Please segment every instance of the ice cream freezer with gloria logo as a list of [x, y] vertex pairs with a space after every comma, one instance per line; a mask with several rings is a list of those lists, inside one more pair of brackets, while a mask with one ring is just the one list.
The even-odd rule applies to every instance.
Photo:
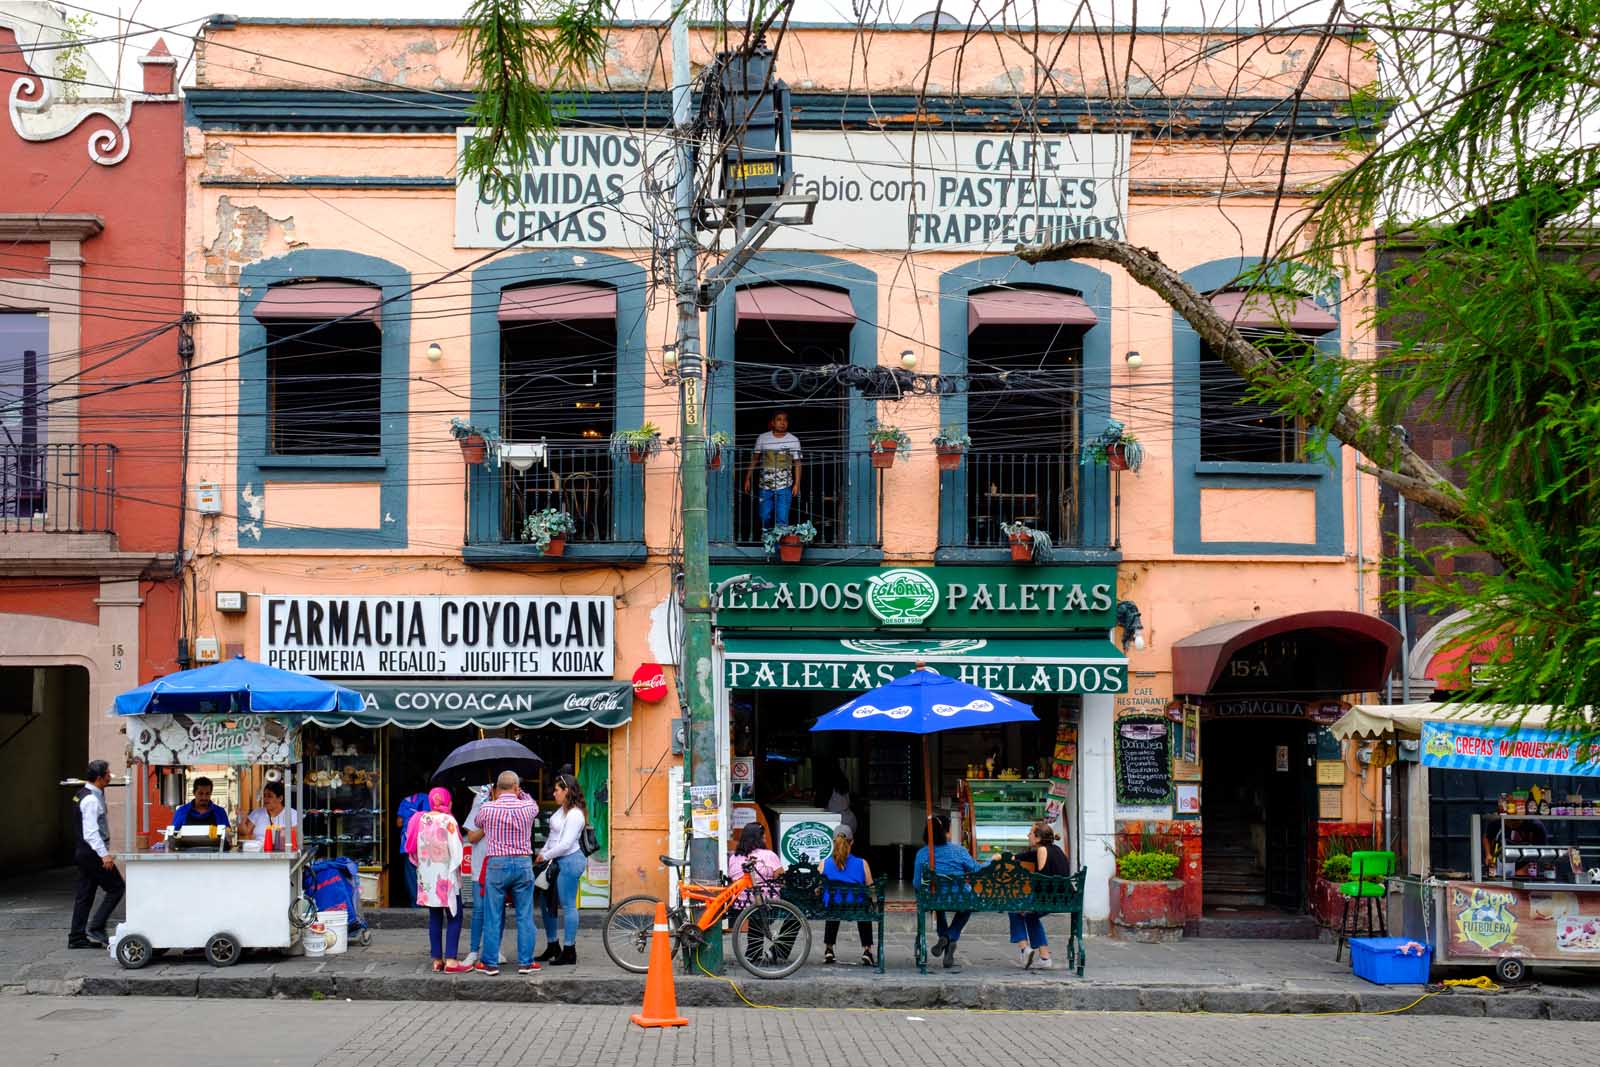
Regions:
[[834, 828], [840, 824], [841, 815], [814, 806], [771, 806], [777, 818], [778, 853], [785, 867], [801, 861], [803, 857], [810, 863], [820, 864], [823, 857], [831, 851]]

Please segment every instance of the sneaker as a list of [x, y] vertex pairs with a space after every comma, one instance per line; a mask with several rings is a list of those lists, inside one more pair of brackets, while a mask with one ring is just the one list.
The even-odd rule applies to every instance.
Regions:
[[830, 965], [835, 963], [835, 954], [834, 947], [830, 945], [825, 947], [825, 951], [823, 961], [824, 965]]
[[941, 957], [944, 953], [949, 944], [948, 937], [944, 935], [940, 935], [934, 943], [931, 949], [931, 956], [936, 957]]
[[943, 967], [947, 969], [955, 968], [956, 946], [955, 942], [949, 942], [944, 952]]
[[490, 966], [480, 961], [475, 964], [473, 969], [477, 973], [487, 976], [498, 976], [501, 972], [497, 966]]
[[472, 969], [477, 963], [480, 957], [479, 952], [471, 952], [461, 962], [466, 969]]
[[540, 970], [540, 964], [536, 962], [531, 963], [518, 968], [518, 974], [522, 976], [527, 976], [535, 973]]
[[452, 974], [467, 973], [474, 969], [472, 965], [462, 962], [449, 962], [444, 965], [443, 970], [444, 973]]
[[1030, 951], [1026, 944], [1018, 946], [1017, 954], [1014, 960], [1014, 966], [1022, 969], [1026, 969], [1028, 965]]
[[1041, 957], [1037, 962], [1037, 966], [1042, 969], [1053, 969], [1053, 959], [1049, 957]]
[[861, 966], [868, 967], [874, 967], [876, 964], [872, 948], [864, 948], [859, 961]]

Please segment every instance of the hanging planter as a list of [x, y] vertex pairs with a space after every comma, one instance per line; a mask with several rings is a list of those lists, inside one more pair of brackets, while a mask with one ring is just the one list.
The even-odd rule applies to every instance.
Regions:
[[715, 432], [708, 438], [707, 465], [709, 471], [717, 471], [723, 468], [723, 448], [729, 444], [729, 438], [727, 434], [722, 432]]
[[876, 469], [887, 469], [893, 466], [897, 455], [902, 452], [909, 454], [911, 442], [907, 434], [895, 425], [869, 428], [868, 435], [872, 466]]
[[935, 447], [938, 469], [942, 471], [952, 471], [960, 468], [963, 456], [970, 446], [971, 442], [970, 436], [964, 432], [959, 424], [948, 424], [931, 440]]
[[1053, 558], [1053, 540], [1047, 532], [1034, 529], [1021, 522], [1001, 523], [1001, 530], [1008, 537], [1013, 562], [1046, 562]]
[[1144, 457], [1144, 448], [1135, 436], [1124, 429], [1123, 424], [1112, 419], [1107, 425], [1089, 444], [1084, 454], [1082, 463], [1103, 462], [1110, 470], [1117, 471], [1130, 470], [1136, 472], [1141, 468]]
[[487, 461], [491, 447], [498, 449], [500, 442], [499, 433], [492, 429], [479, 428], [465, 422], [459, 418], [452, 418], [450, 427], [452, 435], [459, 443], [464, 461], [469, 465], [482, 465]]
[[661, 451], [660, 429], [653, 423], [647, 422], [637, 429], [616, 431], [611, 437], [611, 452], [620, 459], [624, 454], [631, 463], [643, 464], [649, 456], [657, 454]]
[[816, 531], [811, 522], [777, 525], [763, 532], [763, 545], [769, 560], [776, 551], [781, 562], [794, 563], [801, 561], [804, 546], [815, 539]]

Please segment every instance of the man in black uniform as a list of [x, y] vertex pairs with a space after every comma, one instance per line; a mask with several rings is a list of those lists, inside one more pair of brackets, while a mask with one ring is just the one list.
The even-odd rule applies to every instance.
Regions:
[[[104, 791], [111, 779], [107, 761], [95, 760], [89, 763], [86, 776], [87, 784], [76, 791], [72, 799], [77, 811], [73, 823], [76, 835], [75, 860], [79, 873], [69, 936], [69, 948], [105, 948], [108, 942], [107, 922], [124, 895], [124, 880], [117, 870], [109, 847], [110, 837]], [[90, 922], [90, 913], [97, 888], [104, 894]]]

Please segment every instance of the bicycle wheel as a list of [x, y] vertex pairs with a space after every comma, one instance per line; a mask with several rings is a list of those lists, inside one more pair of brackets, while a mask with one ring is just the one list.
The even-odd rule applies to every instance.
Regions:
[[811, 932], [808, 921], [794, 905], [782, 900], [768, 900], [744, 909], [734, 926], [732, 936], [734, 953], [741, 965], [754, 976], [765, 979], [779, 979], [791, 974], [803, 964], [809, 955], [811, 943]]
[[607, 913], [602, 934], [604, 948], [614, 963], [626, 971], [639, 974], [647, 974], [652, 934], [659, 900], [653, 896], [639, 895], [626, 898], [611, 908]]

